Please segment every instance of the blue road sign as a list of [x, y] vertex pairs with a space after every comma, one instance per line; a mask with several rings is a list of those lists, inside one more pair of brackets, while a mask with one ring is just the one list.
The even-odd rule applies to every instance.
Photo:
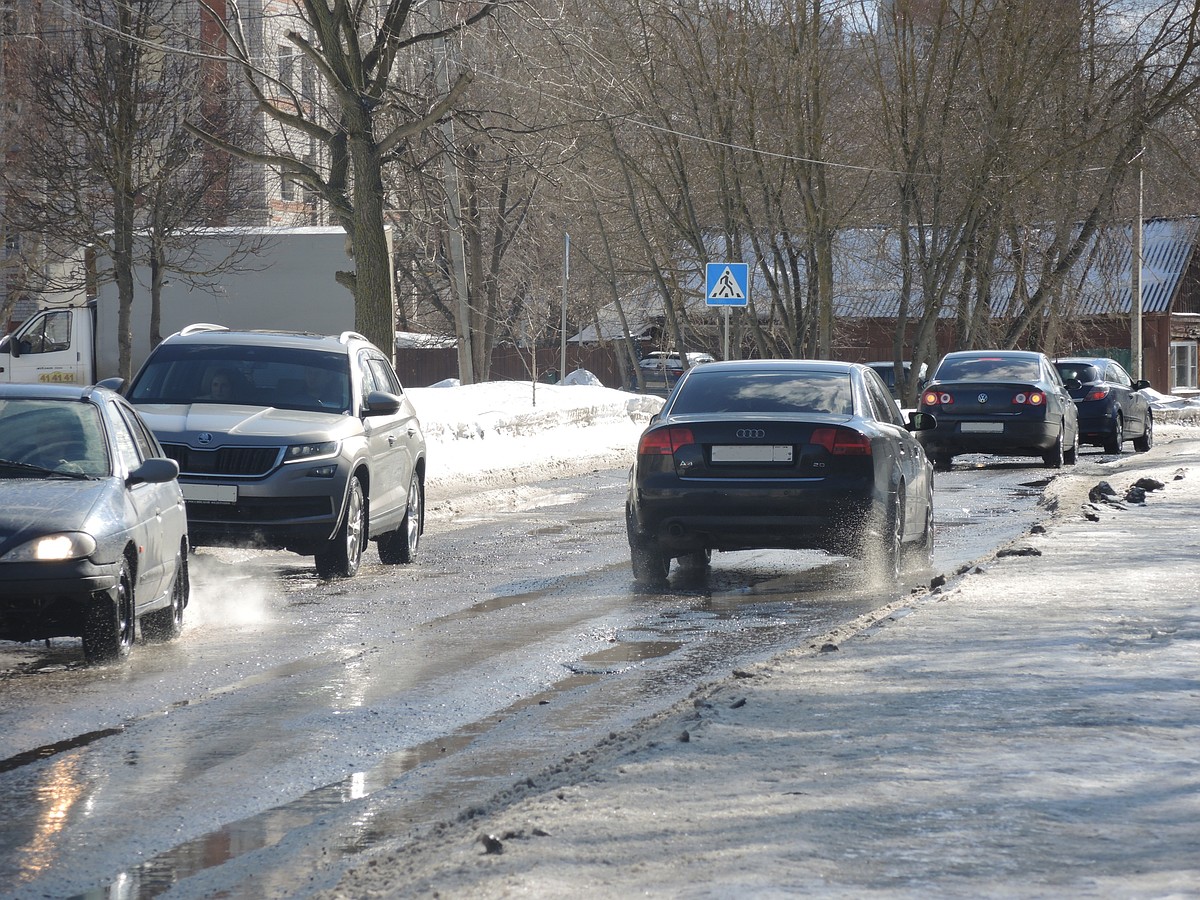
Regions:
[[727, 263], [706, 263], [706, 301], [708, 306], [748, 306], [748, 264], [744, 263], [729, 262]]

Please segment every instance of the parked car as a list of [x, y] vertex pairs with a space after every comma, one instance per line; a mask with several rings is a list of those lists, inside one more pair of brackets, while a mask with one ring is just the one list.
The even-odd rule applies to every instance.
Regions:
[[1119, 454], [1125, 441], [1132, 440], [1136, 452], [1147, 452], [1153, 444], [1153, 414], [1150, 402], [1140, 391], [1151, 386], [1148, 380], [1134, 381], [1117, 361], [1104, 357], [1074, 357], [1055, 360], [1054, 364], [1076, 404], [1082, 443], [1103, 447], [1105, 453]]
[[981, 350], [951, 352], [942, 359], [922, 393], [920, 409], [935, 414], [937, 427], [920, 433], [919, 439], [938, 470], [950, 470], [955, 454], [980, 453], [1008, 456], [1040, 456], [1046, 466], [1056, 468], [1076, 462], [1080, 437], [1076, 406], [1051, 361], [1041, 352]]
[[80, 637], [86, 659], [97, 663], [127, 656], [135, 639], [138, 620], [145, 640], [167, 640], [179, 635], [189, 596], [187, 523], [176, 463], [168, 458], [139, 415], [118, 394], [100, 387], [30, 384], [0, 386], [0, 638], [15, 641], [45, 640], [61, 636]]
[[334, 336], [262, 331], [232, 331], [215, 326], [195, 325], [168, 337], [153, 350], [126, 393], [158, 436], [167, 454], [178, 462], [193, 544], [277, 548], [313, 556], [321, 577], [351, 577], [358, 571], [367, 539], [374, 540], [384, 564], [409, 563], [416, 555], [423, 526], [426, 446], [419, 419], [386, 355], [359, 334], [347, 332]]
[[932, 415], [915, 414], [906, 425], [882, 381], [866, 365], [814, 360], [749, 360], [706, 364], [687, 370], [662, 410], [641, 435], [630, 475], [626, 514], [633, 573], [638, 582], [662, 582], [675, 558], [703, 567], [713, 552], [761, 548], [816, 549], [863, 558], [871, 569], [893, 579], [898, 575], [903, 552], [916, 551], [928, 562], [933, 540], [933, 469], [910, 431], [935, 425]]
[[[876, 361], [867, 363], [881, 378], [895, 400], [899, 401], [902, 399], [900, 389], [896, 382], [895, 363], [890, 360], [885, 361]], [[923, 363], [919, 369], [917, 385], [918, 391], [923, 387], [926, 367]], [[912, 378], [912, 363], [905, 360], [902, 365], [906, 380]]]
[[[682, 356], [677, 352], [654, 351], [647, 354], [639, 360], [639, 369], [642, 379], [644, 392], [666, 395], [671, 391], [684, 371], [684, 360], [686, 359], [688, 368], [713, 362], [715, 357], [707, 353], [697, 352], [687, 352]], [[636, 377], [632, 386], [635, 391], [638, 387]]]

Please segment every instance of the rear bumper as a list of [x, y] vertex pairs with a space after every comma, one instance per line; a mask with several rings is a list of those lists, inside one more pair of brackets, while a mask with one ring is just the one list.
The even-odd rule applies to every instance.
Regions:
[[635, 490], [629, 505], [630, 537], [652, 540], [659, 548], [678, 554], [701, 549], [730, 550], [755, 549], [812, 549], [843, 553], [854, 552], [874, 503], [869, 491], [855, 492], [822, 489], [809, 491], [783, 488], [749, 488], [724, 482], [711, 486]]
[[999, 455], [1038, 456], [1054, 448], [1059, 438], [1059, 424], [1042, 421], [1002, 421], [1003, 432], [963, 432], [961, 426], [975, 424], [969, 421], [946, 421], [944, 415], [937, 418], [937, 427], [931, 430], [917, 433], [918, 439], [930, 457], [970, 453], [983, 453]]

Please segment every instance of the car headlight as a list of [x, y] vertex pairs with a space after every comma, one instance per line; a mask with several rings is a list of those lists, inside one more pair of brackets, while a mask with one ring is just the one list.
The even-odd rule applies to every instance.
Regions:
[[287, 448], [284, 459], [284, 463], [304, 462], [335, 456], [339, 453], [339, 445], [337, 441], [327, 441], [293, 445]]
[[40, 536], [15, 548], [3, 556], [5, 562], [45, 562], [87, 558], [94, 553], [97, 547], [95, 539], [90, 534], [79, 532], [62, 532]]

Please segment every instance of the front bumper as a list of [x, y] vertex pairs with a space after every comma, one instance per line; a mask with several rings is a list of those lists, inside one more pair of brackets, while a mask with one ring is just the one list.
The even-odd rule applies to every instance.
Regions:
[[[346, 493], [349, 466], [340, 461], [324, 460], [312, 463], [297, 463], [284, 466], [259, 480], [206, 479], [181, 475], [180, 480], [185, 495], [190, 539], [194, 546], [234, 546], [290, 550], [308, 555], [333, 537], [339, 523]], [[222, 492], [237, 492], [233, 500], [195, 499], [201, 489], [207, 498]], [[332, 475], [318, 474], [337, 464]]]
[[99, 597], [111, 598], [115, 596], [120, 571], [119, 564], [96, 564], [88, 559], [50, 563], [18, 563], [0, 564], [0, 638], [15, 641], [43, 640], [55, 637], [81, 635], [87, 612]]

